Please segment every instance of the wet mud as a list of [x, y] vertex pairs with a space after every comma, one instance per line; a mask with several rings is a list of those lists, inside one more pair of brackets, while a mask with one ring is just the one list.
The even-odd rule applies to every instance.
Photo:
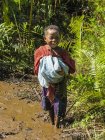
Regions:
[[20, 80], [15, 78], [8, 80], [0, 81], [0, 140], [88, 140], [90, 139], [92, 135], [88, 135], [93, 131], [90, 128], [89, 134], [87, 132], [80, 129], [71, 127], [71, 125], [74, 120], [68, 115], [62, 123], [61, 121], [61, 128], [58, 129], [51, 125], [48, 113], [47, 111], [43, 111], [41, 105], [41, 96], [40, 91], [41, 93], [41, 88], [38, 83], [37, 78], [31, 78], [27, 80], [25, 78], [25, 80], [21, 78]]
[[[0, 81], [0, 140], [4, 139], [7, 140], [56, 140], [60, 139], [60, 130], [55, 130], [53, 126], [48, 122], [45, 122], [47, 115], [47, 114], [42, 113], [42, 109], [40, 104], [41, 103], [36, 100], [40, 99], [36, 96], [37, 97], [35, 100], [35, 94], [30, 100], [30, 96], [28, 95], [26, 96], [25, 92], [31, 92], [29, 93], [30, 95], [33, 90], [32, 87], [32, 83], [28, 82], [18, 82], [12, 83], [14, 82], [8, 82]], [[42, 116], [45, 119], [43, 120], [42, 121]], [[31, 99], [34, 98], [34, 101]], [[33, 86], [34, 88], [34, 83]], [[24, 100], [23, 98], [24, 96]]]

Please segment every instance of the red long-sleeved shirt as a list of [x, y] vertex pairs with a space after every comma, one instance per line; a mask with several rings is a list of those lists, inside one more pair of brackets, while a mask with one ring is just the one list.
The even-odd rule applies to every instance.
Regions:
[[40, 60], [42, 57], [52, 55], [52, 56], [61, 57], [64, 63], [68, 65], [69, 69], [69, 73], [74, 73], [75, 71], [75, 61], [72, 59], [71, 59], [69, 55], [63, 48], [57, 47], [53, 49], [51, 49], [47, 46], [49, 45], [44, 45], [46, 46], [41, 46], [35, 51], [34, 56], [34, 72], [37, 76], [38, 75], [38, 71], [40, 62]]

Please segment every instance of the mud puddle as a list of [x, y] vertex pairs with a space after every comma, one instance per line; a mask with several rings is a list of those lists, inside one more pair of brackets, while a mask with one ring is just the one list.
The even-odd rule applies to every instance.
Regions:
[[[32, 84], [25, 82], [21, 83], [21, 84], [9, 82], [0, 81], [0, 140], [42, 140], [57, 140], [61, 139], [60, 134], [61, 133], [60, 130], [55, 129], [49, 122], [43, 122], [45, 121], [40, 118], [43, 116], [41, 106], [39, 102], [30, 100], [26, 100], [18, 97], [16, 96], [21, 94], [23, 93], [19, 91], [29, 92], [28, 91], [31, 93], [30, 88], [32, 89]], [[45, 112], [45, 116], [47, 117], [47, 115]], [[25, 94], [24, 92], [23, 96]], [[30, 86], [31, 84], [31, 88]]]

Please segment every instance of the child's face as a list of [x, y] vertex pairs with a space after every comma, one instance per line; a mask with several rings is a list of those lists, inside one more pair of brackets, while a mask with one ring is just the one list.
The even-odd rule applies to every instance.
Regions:
[[59, 32], [54, 29], [48, 29], [46, 34], [44, 38], [44, 39], [48, 45], [52, 48], [58, 47], [57, 46], [59, 42], [60, 37]]

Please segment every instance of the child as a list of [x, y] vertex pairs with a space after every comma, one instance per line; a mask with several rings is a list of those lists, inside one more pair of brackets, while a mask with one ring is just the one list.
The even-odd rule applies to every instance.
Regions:
[[[41, 60], [46, 57], [48, 56], [55, 57], [62, 59], [63, 63], [67, 65], [69, 68], [68, 74], [76, 72], [75, 71], [75, 61], [69, 57], [69, 55], [63, 48], [59, 47], [58, 46], [60, 39], [60, 32], [58, 26], [54, 25], [49, 25], [51, 26], [46, 27], [44, 31], [44, 39], [47, 45], [41, 46], [35, 51], [34, 56], [34, 72], [37, 76], [38, 74]], [[67, 100], [66, 83], [67, 80], [64, 71], [65, 70], [61, 68], [58, 72], [59, 75], [62, 75], [62, 80], [56, 83], [50, 83], [49, 81], [49, 86], [48, 88], [44, 87], [42, 89], [42, 94], [45, 98], [47, 95], [49, 102], [48, 107], [47, 107], [49, 111], [49, 116], [50, 114], [51, 121], [54, 126], [54, 123], [56, 127], [59, 127], [59, 123], [60, 119], [65, 117], [66, 110], [67, 104]]]

